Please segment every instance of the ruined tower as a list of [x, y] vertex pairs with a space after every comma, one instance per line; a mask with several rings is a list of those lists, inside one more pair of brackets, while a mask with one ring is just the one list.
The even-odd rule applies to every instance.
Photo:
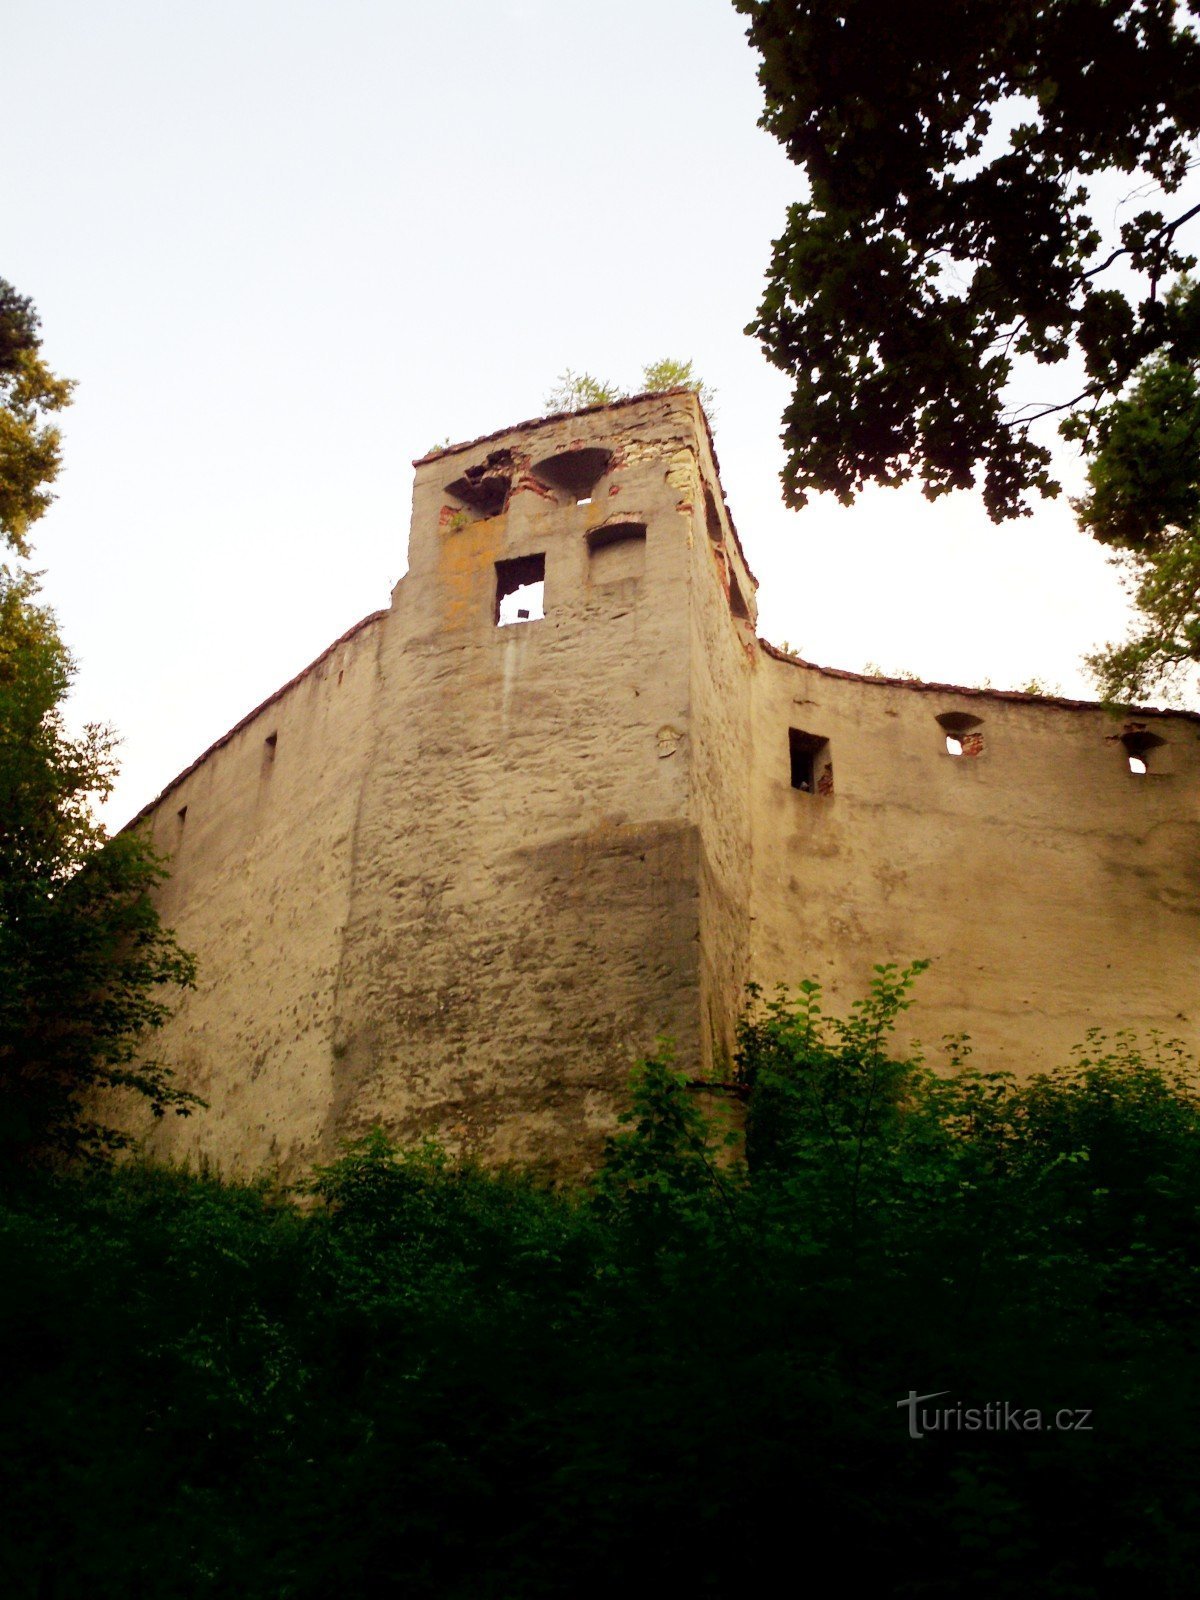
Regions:
[[366, 618], [184, 772], [138, 819], [174, 864], [160, 909], [200, 961], [200, 984], [168, 1029], [163, 1049], [209, 1109], [154, 1133], [160, 1154], [204, 1153], [229, 1170], [296, 1169], [378, 1122], [405, 1140], [430, 1132], [489, 1157], [578, 1165], [612, 1128], [632, 1061], [665, 1034], [699, 1075], [728, 1062], [745, 985], [821, 976], [834, 993], [859, 993], [875, 961], [932, 956], [913, 1027], [926, 1041], [970, 1024], [991, 1065], [1045, 1066], [1092, 1026], [1157, 1026], [1197, 1042], [1191, 1003], [1200, 975], [1200, 718], [1153, 713], [1122, 722], [1078, 703], [859, 677], [802, 664], [756, 640], [753, 581], [723, 499], [708, 429], [694, 394], [675, 391], [528, 423], [418, 461], [407, 570], [387, 610]]

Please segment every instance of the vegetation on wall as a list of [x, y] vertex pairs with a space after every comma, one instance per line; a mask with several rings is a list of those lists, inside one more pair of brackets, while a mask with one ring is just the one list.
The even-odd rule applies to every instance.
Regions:
[[71, 732], [63, 708], [76, 669], [50, 610], [40, 602], [37, 574], [27, 568], [30, 526], [46, 511], [60, 463], [60, 435], [45, 415], [67, 405], [72, 385], [52, 375], [42, 358], [38, 321], [30, 302], [0, 279], [0, 532], [12, 555], [0, 568], [0, 1172], [46, 1154], [94, 1153], [125, 1142], [97, 1091], [119, 1087], [145, 1099], [156, 1114], [186, 1110], [194, 1099], [173, 1088], [167, 1066], [146, 1053], [149, 1039], [166, 1018], [174, 994], [193, 980], [193, 962], [161, 924], [150, 897], [164, 869], [144, 838], [129, 833], [110, 840], [94, 814], [116, 777], [115, 734], [99, 724]]
[[677, 387], [693, 389], [710, 419], [715, 415], [715, 392], [693, 372], [693, 362], [664, 358], [644, 365], [640, 384], [633, 391], [605, 379], [597, 378], [588, 373], [578, 373], [566, 368], [544, 400], [548, 412], [574, 412], [593, 405], [612, 403], [636, 393], [659, 393]]
[[896, 1052], [893, 1031], [917, 969], [878, 968], [870, 995], [844, 1019], [826, 1018], [817, 985], [757, 1002], [743, 1024], [732, 1098], [745, 1104], [745, 1148], [662, 1051], [639, 1070], [627, 1119], [589, 1186], [556, 1192], [517, 1172], [486, 1174], [429, 1146], [404, 1153], [376, 1134], [318, 1173], [305, 1209], [270, 1191], [137, 1166], [29, 1186], [0, 1208], [0, 1345], [9, 1382], [0, 1432], [0, 1577], [6, 1595], [317, 1597], [352, 1593], [459, 1598], [611, 1594], [618, 1586], [710, 1595], [743, 1594], [764, 1574], [837, 1568], [850, 1586], [895, 1595], [1180, 1596], [1191, 1592], [1200, 1543], [1194, 1427], [1200, 1270], [1200, 1105], [1195, 1078], [1172, 1052], [1095, 1041], [1062, 1071], [1024, 1083], [975, 1071], [961, 1041], [938, 1069]]

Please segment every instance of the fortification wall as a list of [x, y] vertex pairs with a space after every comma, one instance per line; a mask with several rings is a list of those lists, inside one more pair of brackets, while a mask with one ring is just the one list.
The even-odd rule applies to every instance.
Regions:
[[697, 426], [694, 449], [682, 456], [676, 470], [687, 518], [692, 590], [689, 649], [693, 706], [691, 749], [692, 803], [700, 850], [701, 1046], [699, 1065], [702, 1075], [728, 1076], [736, 1045], [736, 1027], [750, 965], [752, 740], [751, 695], [756, 663], [754, 581], [745, 564], [724, 500], [706, 430]]
[[982, 1063], [1026, 1071], [1061, 1060], [1089, 1027], [1158, 1029], [1200, 1047], [1194, 1004], [1200, 970], [1200, 718], [1159, 714], [1122, 724], [1095, 706], [857, 677], [796, 662], [754, 638], [754, 586], [722, 495], [708, 433], [694, 396], [679, 392], [525, 425], [418, 462], [407, 572], [387, 611], [367, 619], [186, 772], [140, 819], [174, 866], [160, 909], [199, 959], [200, 982], [161, 1041], [183, 1084], [208, 1099], [210, 1109], [153, 1131], [157, 1154], [202, 1155], [235, 1172], [272, 1164], [292, 1173], [379, 1122], [404, 1141], [435, 1132], [453, 1148], [569, 1169], [590, 1161], [622, 1107], [630, 1064], [665, 1034], [692, 1071], [725, 1070], [747, 984], [822, 979], [834, 1011], [862, 994], [876, 962], [932, 958], [904, 1026], [927, 1045], [969, 1026]]
[[[428, 1131], [495, 1157], [554, 1162], [596, 1148], [613, 1123], [631, 1061], [667, 1032], [694, 1058], [698, 1031], [697, 839], [689, 814], [688, 571], [668, 465], [691, 414], [678, 397], [641, 407], [625, 428], [619, 414], [567, 419], [528, 438], [517, 432], [418, 466], [408, 573], [397, 590], [384, 635], [376, 742], [367, 785], [342, 992], [331, 1133], [354, 1133], [381, 1120], [405, 1138]], [[544, 563], [544, 617], [498, 627], [495, 612], [499, 563]], [[600, 446], [612, 458], [574, 487], [559, 484], [545, 462]], [[486, 486], [473, 499], [464, 473], [489, 461], [512, 485], [491, 515]]]
[[[753, 973], [767, 986], [814, 976], [826, 983], [832, 1011], [863, 992], [876, 962], [932, 958], [905, 1023], [926, 1045], [969, 1028], [981, 1064], [1026, 1072], [1062, 1061], [1090, 1027], [1159, 1029], [1200, 1047], [1200, 721], [1167, 714], [1124, 723], [1100, 709], [1038, 699], [858, 678], [794, 664], [764, 650], [755, 682]], [[832, 793], [806, 793], [792, 787], [789, 728], [827, 740], [815, 762], [832, 766]], [[1148, 737], [1165, 741], [1147, 750], [1145, 775], [1131, 773], [1128, 752]], [[958, 729], [963, 755], [947, 753], [947, 726]]]
[[[163, 1049], [212, 1109], [156, 1131], [159, 1153], [199, 1152], [236, 1171], [271, 1161], [292, 1169], [380, 1122], [404, 1140], [430, 1133], [491, 1158], [578, 1164], [613, 1127], [632, 1062], [666, 1035], [689, 1062], [701, 1054], [701, 839], [692, 801], [691, 513], [675, 480], [682, 469], [695, 478], [697, 412], [689, 394], [498, 436], [418, 463], [408, 567], [388, 610], [312, 668], [208, 755], [146, 813], [175, 870], [161, 909], [199, 959], [202, 985], [167, 1030]], [[497, 596], [509, 580], [542, 577], [545, 615], [500, 625]], [[186, 804], [185, 833], [176, 836], [173, 815]]]
[[370, 756], [370, 733], [383, 614], [359, 624], [297, 679], [246, 719], [145, 811], [143, 820], [157, 849], [170, 858], [171, 876], [159, 895], [162, 917], [199, 959], [198, 982], [154, 1048], [175, 1064], [179, 1082], [208, 1101], [208, 1109], [152, 1125], [147, 1136], [153, 1153], [176, 1158], [204, 1156], [232, 1172], [251, 1172], [271, 1163], [290, 1170], [309, 1156], [325, 1120], [332, 1093], [334, 1020], [344, 932], [349, 910], [359, 796]]

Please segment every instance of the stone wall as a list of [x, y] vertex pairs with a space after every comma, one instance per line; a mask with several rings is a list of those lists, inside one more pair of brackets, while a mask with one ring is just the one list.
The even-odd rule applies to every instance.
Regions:
[[162, 1040], [185, 1085], [206, 1097], [209, 1109], [153, 1131], [158, 1154], [205, 1156], [231, 1172], [274, 1165], [291, 1174], [379, 1122], [404, 1140], [435, 1132], [453, 1147], [565, 1169], [590, 1161], [615, 1123], [631, 1063], [664, 1034], [699, 1074], [727, 1065], [746, 984], [822, 978], [834, 1008], [862, 992], [875, 961], [933, 958], [908, 1021], [925, 1042], [970, 1026], [982, 1061], [1024, 1070], [1060, 1057], [1090, 1026], [1159, 1028], [1197, 1043], [1200, 718], [1152, 715], [1126, 725], [1093, 706], [854, 677], [793, 661], [754, 638], [754, 592], [695, 397], [679, 392], [525, 425], [418, 462], [407, 572], [386, 611], [366, 619], [177, 779], [139, 819], [174, 863], [161, 911], [200, 960], [200, 981]]
[[[406, 1138], [429, 1129], [495, 1157], [555, 1162], [563, 1150], [598, 1149], [633, 1060], [665, 1032], [694, 1055], [698, 1031], [697, 839], [689, 811], [688, 550], [667, 473], [681, 433], [692, 429], [689, 405], [666, 400], [629, 412], [578, 418], [498, 441], [485, 451], [512, 480], [500, 510], [448, 490], [462, 472], [456, 457], [440, 457], [418, 470], [408, 573], [397, 590], [382, 646], [382, 680], [339, 1008], [337, 1091], [329, 1131], [341, 1135], [383, 1121]], [[496, 626], [497, 563], [544, 561], [544, 617]], [[584, 503], [542, 463], [592, 448], [613, 453], [578, 484]]]
[[199, 981], [156, 1046], [176, 1065], [180, 1081], [209, 1102], [208, 1111], [155, 1125], [152, 1145], [159, 1154], [211, 1158], [228, 1170], [248, 1172], [270, 1162], [290, 1170], [309, 1156], [331, 1100], [334, 1066], [335, 1016], [363, 780], [369, 764], [372, 713], [378, 691], [378, 657], [385, 615], [369, 618], [245, 721], [160, 797], [143, 819], [157, 848], [171, 859], [172, 875], [161, 891], [162, 917], [200, 958]]
[[[1127, 724], [1095, 706], [856, 677], [795, 664], [764, 648], [755, 680], [753, 972], [767, 986], [814, 976], [827, 985], [834, 1009], [863, 992], [876, 962], [931, 958], [906, 1022], [930, 1046], [947, 1033], [970, 1029], [980, 1063], [1025, 1072], [1061, 1061], [1091, 1026], [1164, 1030], [1200, 1050], [1200, 719], [1163, 714]], [[806, 793], [791, 787], [788, 729], [828, 740], [816, 764], [832, 766], [832, 794]], [[1144, 776], [1131, 772], [1128, 745], [1139, 746], [1146, 733], [1165, 742], [1150, 751]], [[955, 738], [964, 753], [950, 755], [946, 739]]]
[[[696, 458], [696, 402], [682, 394], [512, 433], [418, 464], [408, 570], [389, 609], [344, 648], [371, 649], [370, 664], [333, 690], [336, 648], [203, 759], [147, 811], [157, 841], [171, 851], [174, 813], [187, 804], [186, 835], [162, 909], [200, 959], [200, 987], [168, 1030], [165, 1047], [212, 1109], [156, 1130], [158, 1152], [202, 1151], [240, 1171], [274, 1160], [290, 1170], [381, 1121], [405, 1139], [436, 1131], [453, 1146], [551, 1164], [595, 1151], [612, 1126], [632, 1061], [669, 1035], [687, 1060], [701, 1050], [700, 838], [693, 811], [690, 522], [672, 478], [682, 450]], [[498, 583], [544, 570], [544, 616], [497, 625]], [[253, 763], [277, 727], [268, 789]]]
[[754, 581], [745, 565], [723, 498], [715, 461], [703, 433], [689, 462], [693, 475], [686, 489], [692, 576], [690, 652], [694, 712], [691, 745], [693, 810], [700, 847], [701, 997], [701, 1074], [727, 1076], [736, 1046], [735, 1030], [749, 970], [751, 917], [752, 694], [756, 663]]

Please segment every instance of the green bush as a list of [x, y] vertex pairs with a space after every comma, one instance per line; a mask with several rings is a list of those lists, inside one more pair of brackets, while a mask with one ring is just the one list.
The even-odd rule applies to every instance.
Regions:
[[[316, 1174], [304, 1198], [136, 1165], [28, 1184], [0, 1210], [0, 1354], [8, 1380], [0, 1443], [1, 1585], [6, 1596], [238, 1597], [608, 1595], [621, 1583], [685, 1594], [740, 1595], [772, 1580], [804, 1585], [833, 1563], [848, 1584], [896, 1596], [1191, 1594], [1198, 1556], [1196, 1396], [1200, 1100], [1189, 1066], [1170, 1047], [1094, 1040], [1062, 1071], [1026, 1082], [975, 1071], [964, 1045], [939, 1069], [893, 1049], [917, 966], [877, 969], [871, 992], [847, 1020], [824, 1017], [818, 988], [754, 1003], [743, 1024], [733, 1097], [745, 1106], [744, 1146], [662, 1050], [638, 1070], [627, 1116], [593, 1182], [569, 1192], [451, 1160], [433, 1145], [402, 1152], [377, 1133]], [[1084, 1429], [940, 1429], [910, 1438], [907, 1395], [941, 1393], [934, 1405], [1090, 1413]]]

